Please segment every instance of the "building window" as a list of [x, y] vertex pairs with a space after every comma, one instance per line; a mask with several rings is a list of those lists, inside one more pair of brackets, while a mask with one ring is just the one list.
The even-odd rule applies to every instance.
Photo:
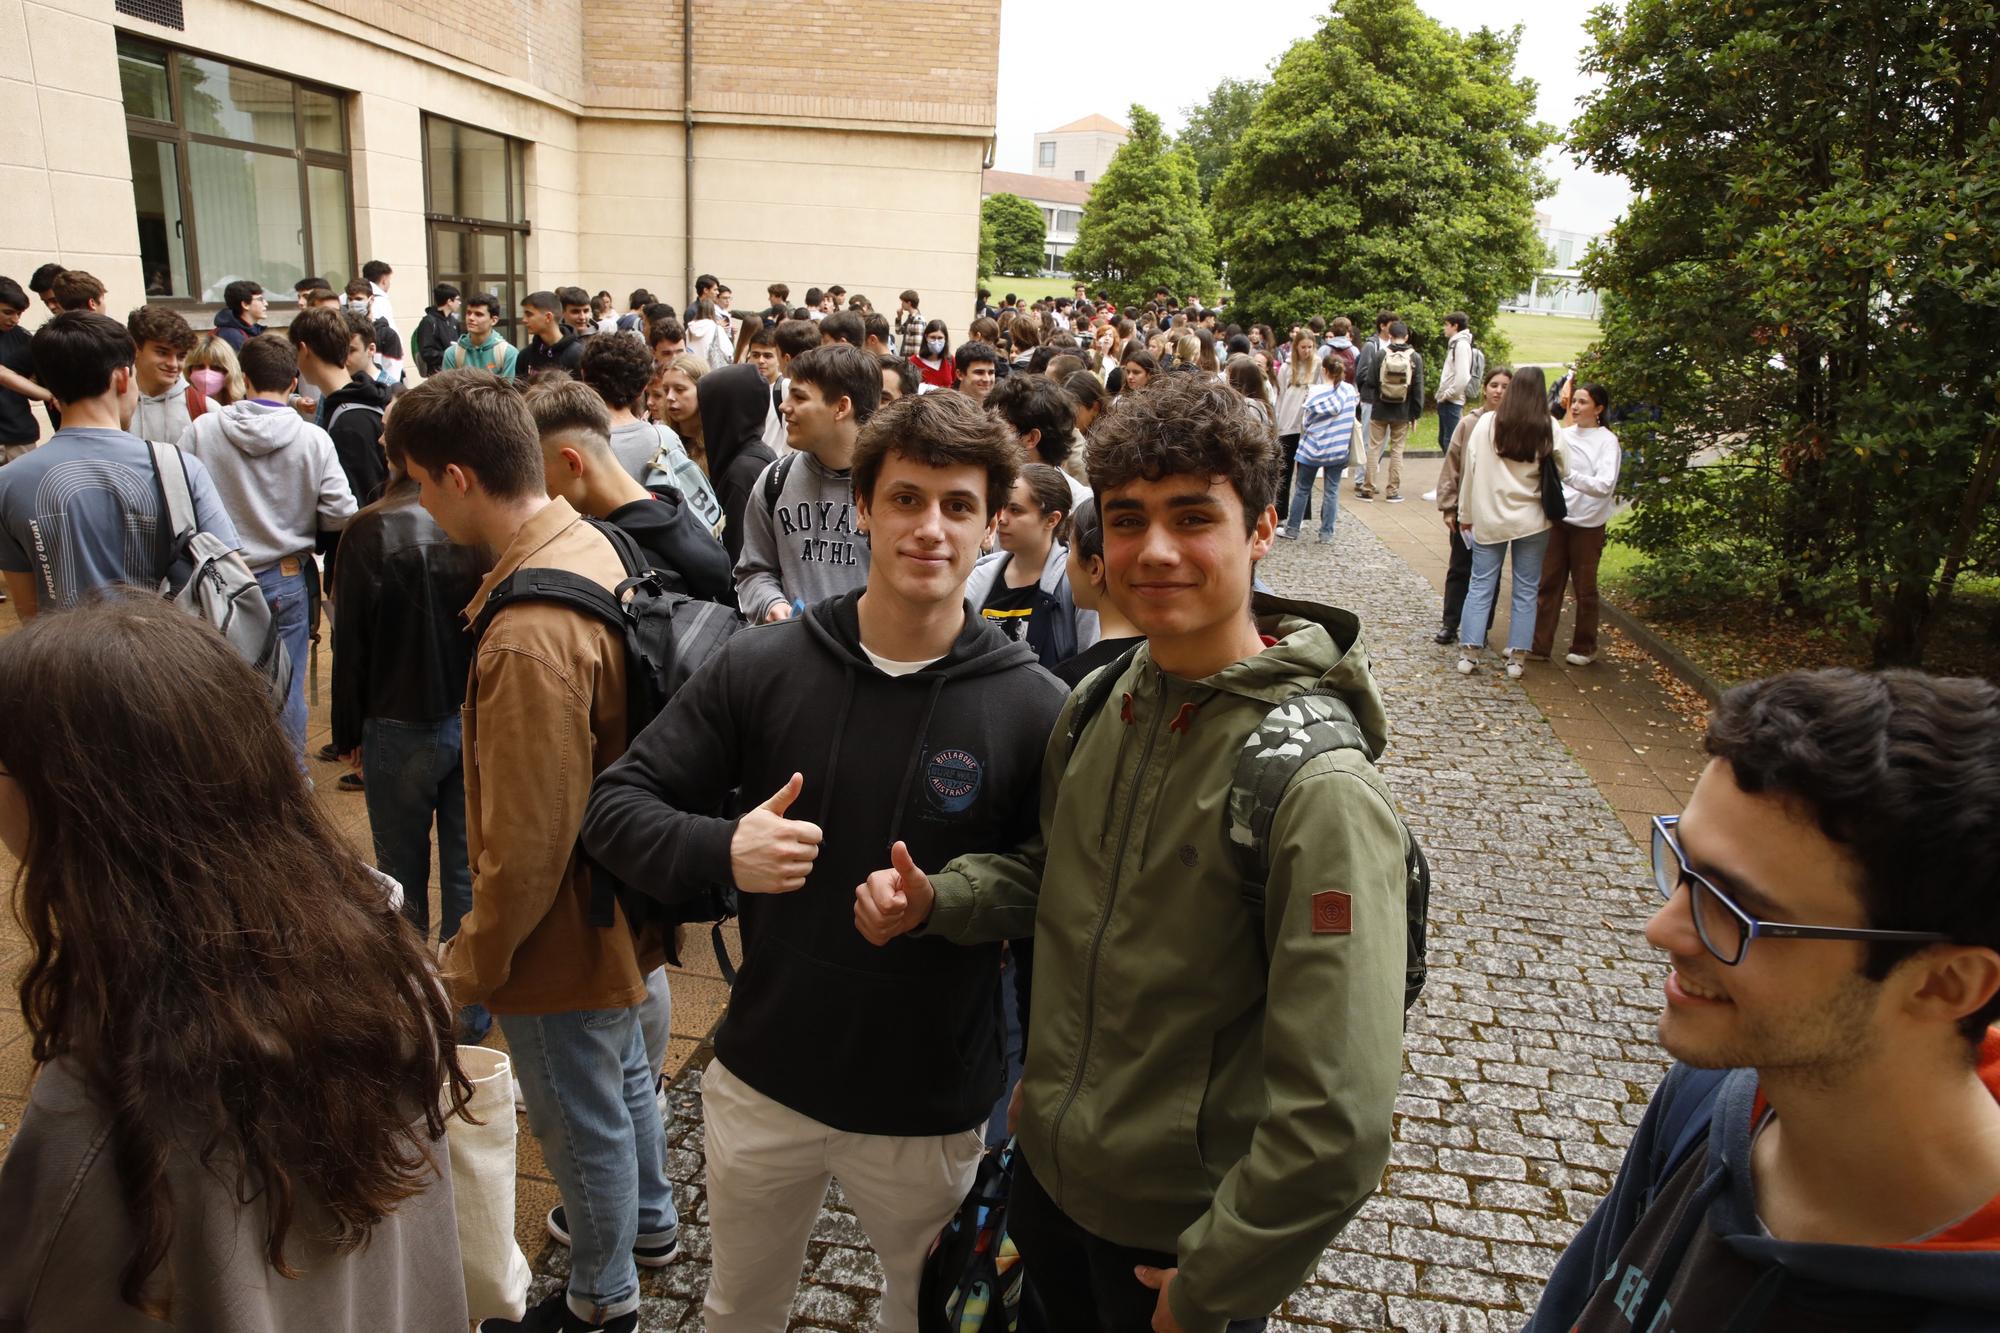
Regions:
[[1056, 165], [1057, 144], [1053, 141], [1045, 141], [1038, 144], [1038, 162], [1041, 167], [1052, 168]]
[[525, 244], [529, 229], [525, 206], [525, 145], [520, 141], [428, 114], [424, 118], [426, 213], [432, 281], [455, 284], [463, 294], [490, 293], [500, 300], [499, 320], [505, 336], [518, 344], [518, 303], [525, 294]]
[[1569, 238], [1562, 238], [1556, 243], [1557, 261], [1557, 267], [1564, 269], [1571, 267], [1574, 254], [1573, 240]]
[[322, 276], [338, 289], [355, 273], [344, 104], [340, 93], [256, 69], [156, 45], [120, 34], [117, 47], [146, 296], [219, 303], [229, 282], [250, 278], [282, 297], [302, 275]]
[[1073, 174], [1073, 179], [1078, 182], [1083, 182], [1085, 179], [1085, 170], [1077, 169]]
[[1074, 232], [1080, 224], [1080, 212], [1075, 210], [1057, 210], [1055, 217], [1054, 230], [1061, 232]]

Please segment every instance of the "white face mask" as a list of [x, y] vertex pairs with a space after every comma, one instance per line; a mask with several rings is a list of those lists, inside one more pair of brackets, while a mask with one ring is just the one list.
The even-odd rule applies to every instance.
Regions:
[[926, 340], [926, 349], [933, 356], [942, 355], [945, 350], [946, 342], [944, 338], [930, 338]]

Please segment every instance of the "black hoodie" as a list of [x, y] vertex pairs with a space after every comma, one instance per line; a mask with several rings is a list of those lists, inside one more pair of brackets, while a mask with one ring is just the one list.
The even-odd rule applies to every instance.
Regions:
[[727, 519], [721, 536], [733, 564], [743, 545], [743, 511], [761, 471], [776, 457], [762, 439], [770, 401], [770, 387], [753, 365], [737, 364], [716, 369], [701, 377], [698, 400], [710, 482]]
[[744, 963], [716, 1042], [717, 1056], [745, 1083], [789, 1108], [843, 1132], [912, 1136], [958, 1133], [983, 1122], [1002, 1089], [998, 945], [967, 947], [906, 935], [879, 949], [861, 937], [852, 919], [856, 885], [890, 863], [890, 844], [903, 839], [918, 865], [941, 865], [964, 853], [1011, 851], [1036, 830], [1042, 756], [1066, 692], [1036, 664], [1035, 654], [970, 612], [949, 654], [918, 673], [892, 678], [874, 667], [859, 644], [858, 591], [817, 603], [799, 618], [739, 633], [693, 677], [595, 784], [582, 829], [590, 856], [626, 883], [667, 898], [734, 883], [729, 851], [736, 821], [725, 816], [766, 799], [798, 771], [804, 786], [787, 816], [819, 824], [825, 837], [805, 887], [793, 893], [741, 895]]
[[687, 506], [678, 491], [668, 488], [651, 491], [649, 499], [632, 501], [612, 511], [605, 519], [631, 536], [655, 569], [674, 576], [673, 589], [692, 597], [735, 607], [735, 593], [730, 562], [721, 544]]
[[[366, 507], [381, 497], [387, 481], [387, 462], [381, 443], [386, 411], [390, 398], [389, 390], [368, 377], [356, 375], [346, 385], [327, 396], [322, 408], [322, 418], [335, 446], [337, 457], [358, 505]], [[343, 412], [339, 409], [351, 405], [355, 410]]]

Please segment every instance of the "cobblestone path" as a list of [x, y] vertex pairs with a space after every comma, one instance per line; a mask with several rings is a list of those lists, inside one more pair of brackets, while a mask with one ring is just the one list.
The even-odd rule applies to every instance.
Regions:
[[[1493, 671], [1462, 678], [1429, 638], [1437, 619], [1434, 591], [1360, 523], [1343, 516], [1334, 546], [1282, 541], [1262, 572], [1278, 591], [1356, 610], [1389, 709], [1391, 745], [1381, 765], [1430, 857], [1436, 885], [1430, 909], [1430, 983], [1410, 1018], [1393, 1156], [1383, 1185], [1272, 1323], [1274, 1329], [1510, 1331], [1522, 1326], [1558, 1253], [1607, 1188], [1665, 1060], [1653, 1038], [1662, 971], [1639, 931], [1651, 907], [1642, 852], [1521, 688]], [[690, 1068], [675, 1087], [669, 1174], [679, 1183], [686, 1259], [645, 1277], [642, 1330], [698, 1329], [708, 1253], [697, 1070]], [[812, 1238], [792, 1329], [870, 1330], [881, 1271], [835, 1188]], [[537, 1257], [537, 1298], [561, 1275], [567, 1253], [550, 1244]]]

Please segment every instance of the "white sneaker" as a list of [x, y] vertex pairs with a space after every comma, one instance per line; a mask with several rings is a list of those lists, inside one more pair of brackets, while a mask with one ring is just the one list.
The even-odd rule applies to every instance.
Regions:
[[1524, 673], [1524, 665], [1518, 660], [1510, 658], [1505, 667], [1505, 673], [1511, 679], [1520, 679]]
[[519, 1081], [510, 1071], [510, 1081], [514, 1106], [517, 1114], [526, 1114], [526, 1107], [522, 1087]]
[[1421, 499], [1426, 502], [1435, 502], [1437, 495], [1435, 488], [1422, 494]]
[[1468, 656], [1461, 656], [1456, 665], [1457, 672], [1466, 675], [1472, 674], [1475, 668], [1475, 664], [1472, 658]]
[[1565, 660], [1570, 666], [1583, 667], [1593, 664], [1595, 659], [1594, 655], [1586, 655], [1574, 653], [1566, 654]]

